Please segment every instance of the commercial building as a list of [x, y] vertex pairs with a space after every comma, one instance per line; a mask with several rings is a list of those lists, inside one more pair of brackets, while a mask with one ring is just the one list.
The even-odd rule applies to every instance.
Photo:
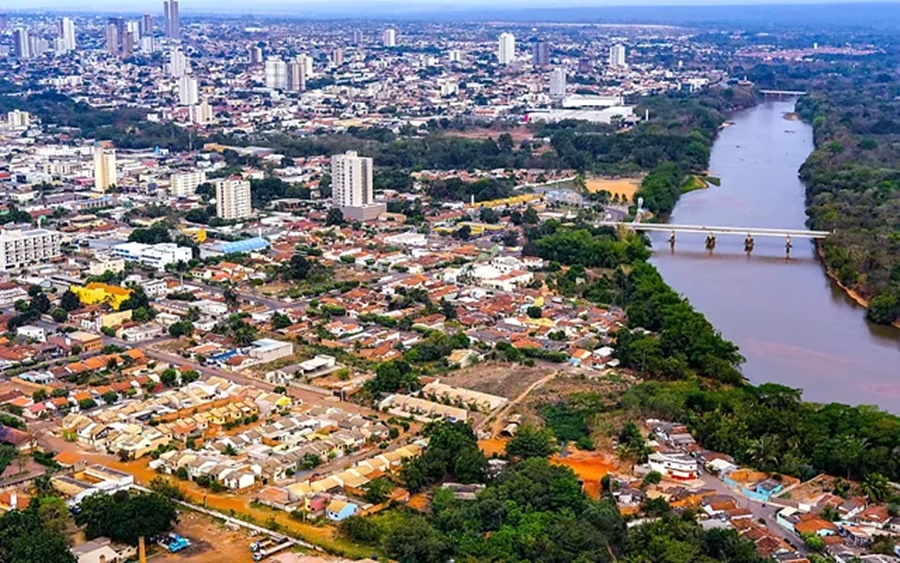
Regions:
[[292, 92], [301, 92], [306, 90], [306, 57], [302, 55], [287, 63], [286, 90]]
[[384, 47], [396, 47], [396, 32], [393, 28], [389, 28], [383, 31], [382, 43]]
[[100, 143], [95, 143], [94, 148], [94, 191], [103, 192], [117, 184], [117, 165], [115, 149], [103, 147]]
[[217, 182], [216, 189], [216, 213], [218, 217], [227, 220], [237, 220], [247, 218], [252, 215], [251, 194], [251, 187], [249, 181], [238, 179], [228, 179]]
[[32, 229], [28, 230], [18, 230], [0, 231], [0, 267], [4, 270], [19, 268], [35, 264], [45, 264], [52, 259], [61, 256], [61, 245], [62, 235], [56, 231], [45, 229]]
[[183, 172], [172, 174], [170, 181], [170, 194], [176, 197], [188, 197], [193, 196], [200, 185], [206, 182], [206, 173], [203, 171], [193, 171], [189, 172]]
[[31, 123], [31, 115], [27, 112], [18, 110], [14, 110], [7, 113], [7, 126], [12, 129], [25, 128], [29, 127]]
[[515, 59], [515, 38], [513, 34], [505, 32], [500, 34], [498, 42], [498, 50], [497, 54], [498, 62], [502, 65], [506, 65], [512, 63]]
[[22, 28], [14, 30], [14, 54], [17, 59], [24, 60], [31, 58], [31, 44], [28, 29]]
[[179, 262], [189, 262], [193, 257], [191, 247], [181, 247], [173, 243], [162, 243], [151, 245], [134, 242], [127, 242], [111, 247], [111, 255], [128, 261], [137, 262], [163, 271], [166, 265]]
[[185, 106], [192, 106], [197, 104], [199, 100], [199, 92], [197, 79], [189, 75], [184, 75], [179, 80], [178, 86], [179, 100], [180, 105]]
[[332, 180], [333, 204], [343, 212], [346, 218], [353, 220], [372, 220], [385, 211], [385, 205], [375, 203], [373, 189], [373, 159], [365, 157], [361, 157], [354, 151], [349, 151], [344, 154], [332, 156]]
[[131, 296], [132, 290], [113, 285], [97, 282], [93, 282], [83, 286], [73, 285], [69, 288], [79, 299], [83, 305], [90, 305], [104, 303], [108, 303], [113, 309], [118, 310], [123, 302]]
[[567, 78], [565, 69], [559, 67], [552, 70], [550, 77], [549, 86], [550, 96], [556, 99], [559, 99], [565, 97], [566, 91], [566, 84]]
[[610, 47], [609, 56], [609, 66], [621, 68], [626, 66], [626, 50], [625, 45], [617, 44]]
[[207, 125], [215, 121], [215, 116], [214, 111], [206, 99], [204, 99], [198, 104], [190, 107], [190, 116], [191, 122], [197, 125]]

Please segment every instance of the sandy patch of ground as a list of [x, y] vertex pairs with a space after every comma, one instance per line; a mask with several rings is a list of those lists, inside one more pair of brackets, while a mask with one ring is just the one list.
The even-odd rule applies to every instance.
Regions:
[[615, 470], [615, 465], [607, 456], [601, 453], [593, 452], [574, 451], [565, 457], [555, 456], [551, 459], [552, 463], [571, 468], [583, 482], [584, 491], [592, 498], [599, 499], [600, 495], [600, 481], [607, 474]]
[[602, 191], [607, 191], [613, 196], [618, 195], [620, 198], [625, 197], [628, 201], [632, 201], [635, 193], [640, 186], [642, 178], [593, 178], [586, 181], [586, 189], [591, 193], [596, 193]]
[[465, 369], [452, 371], [440, 377], [441, 382], [447, 384], [505, 397], [511, 399], [515, 398], [532, 384], [556, 370], [543, 367], [530, 367], [494, 362], [487, 362]]
[[490, 457], [494, 454], [501, 455], [505, 453], [505, 447], [508, 440], [499, 438], [492, 438], [478, 441], [478, 446], [485, 456]]
[[209, 517], [198, 513], [182, 512], [179, 517], [179, 521], [173, 531], [191, 540], [191, 547], [179, 553], [171, 554], [160, 548], [153, 560], [159, 562], [202, 563], [212, 561], [223, 561], [239, 563], [248, 563], [252, 561], [252, 556], [248, 545], [254, 540], [248, 531], [242, 529], [234, 530], [217, 522]]
[[445, 132], [446, 135], [472, 139], [482, 139], [493, 138], [496, 140], [501, 134], [506, 133], [510, 134], [516, 144], [518, 144], [533, 137], [533, 132], [526, 127], [516, 127], [508, 130], [498, 130], [486, 128], [474, 128], [463, 131], [455, 131], [449, 130]]

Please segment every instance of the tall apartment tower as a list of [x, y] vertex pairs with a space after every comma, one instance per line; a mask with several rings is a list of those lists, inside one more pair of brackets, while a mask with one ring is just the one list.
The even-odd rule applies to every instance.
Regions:
[[93, 164], [94, 172], [94, 190], [98, 192], [104, 192], [112, 186], [116, 185], [117, 181], [117, 165], [115, 149], [109, 148], [105, 148], [99, 143], [95, 143], [94, 148], [94, 160]]
[[532, 63], [536, 66], [545, 66], [550, 64], [550, 44], [546, 41], [537, 41], [532, 44]]
[[567, 79], [566, 72], [564, 68], [559, 67], [552, 70], [550, 77], [549, 86], [550, 96], [557, 99], [565, 97], [566, 91], [566, 85]]
[[626, 49], [624, 45], [620, 44], [617, 44], [610, 47], [608, 66], [621, 68], [626, 66]]
[[172, 39], [181, 39], [180, 13], [178, 0], [168, 0], [164, 2], [165, 30], [166, 36]]
[[140, 22], [140, 33], [142, 37], [152, 36], [154, 29], [154, 19], [152, 15], [148, 13], [144, 13]]
[[199, 95], [198, 80], [194, 77], [190, 75], [184, 75], [179, 79], [178, 86], [179, 104], [183, 106], [191, 106], [196, 105], [199, 101]]
[[267, 88], [275, 90], [285, 89], [287, 81], [287, 65], [280, 57], [270, 57], [266, 60], [265, 67], [265, 84]]
[[61, 52], [68, 52], [76, 50], [76, 39], [74, 23], [72, 19], [68, 17], [62, 17], [58, 23], [58, 37], [57, 50]]
[[374, 203], [373, 182], [373, 158], [361, 157], [354, 151], [349, 151], [344, 154], [334, 155], [332, 159], [332, 182], [333, 204], [337, 208], [365, 206]]
[[361, 45], [363, 42], [363, 35], [362, 31], [358, 29], [354, 29], [352, 33], [352, 43], [355, 45]]
[[238, 220], [247, 218], [252, 215], [251, 196], [251, 186], [249, 181], [238, 179], [227, 179], [218, 183], [216, 187], [216, 215], [221, 218], [227, 220]]
[[169, 68], [168, 68], [170, 76], [174, 78], [181, 78], [188, 72], [188, 63], [186, 57], [179, 47], [175, 47], [170, 52]]
[[503, 65], [507, 65], [513, 62], [515, 58], [515, 38], [513, 34], [504, 32], [500, 34], [498, 41], [498, 49], [497, 54], [498, 62]]
[[248, 47], [248, 59], [251, 66], [257, 66], [263, 64], [263, 54], [262, 50], [259, 46], [254, 44]]
[[306, 67], [305, 62], [300, 56], [287, 63], [286, 90], [292, 92], [301, 92], [306, 90]]
[[31, 45], [28, 28], [19, 28], [14, 31], [14, 53], [17, 59], [24, 60], [31, 58]]
[[396, 32], [393, 28], [389, 28], [383, 31], [382, 42], [384, 47], [396, 47]]

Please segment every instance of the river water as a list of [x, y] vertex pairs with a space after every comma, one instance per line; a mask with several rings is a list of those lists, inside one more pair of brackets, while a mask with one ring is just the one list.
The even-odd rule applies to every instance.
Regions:
[[[811, 242], [795, 238], [789, 260], [785, 256], [785, 239], [757, 237], [752, 255], [744, 254], [744, 236], [719, 236], [711, 254], [705, 248], [703, 235], [678, 235], [674, 250], [669, 248], [667, 233], [653, 234], [654, 263], [668, 283], [692, 302], [726, 338], [736, 343], [747, 360], [742, 371], [752, 383], [774, 382], [803, 389], [806, 401], [875, 405], [900, 414], [900, 329], [878, 326], [865, 321], [865, 311], [827, 277]], [[733, 125], [723, 129], [711, 152], [710, 173], [721, 178], [722, 185], [682, 195], [669, 221], [674, 224], [805, 228], [804, 188], [798, 177], [799, 168], [814, 147], [811, 127], [803, 122], [788, 120], [784, 115], [793, 110], [793, 101], [772, 101], [732, 116]]]

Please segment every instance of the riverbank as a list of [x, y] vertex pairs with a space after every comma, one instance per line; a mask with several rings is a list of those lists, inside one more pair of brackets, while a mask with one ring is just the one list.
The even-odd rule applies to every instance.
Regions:
[[[861, 307], [865, 309], [869, 309], [869, 300], [865, 298], [853, 289], [844, 285], [839, 279], [835, 272], [830, 268], [825, 260], [824, 253], [821, 247], [817, 244], [816, 252], [822, 264], [826, 276], [838, 287], [855, 302]], [[900, 320], [892, 323], [890, 326], [900, 329]]]

